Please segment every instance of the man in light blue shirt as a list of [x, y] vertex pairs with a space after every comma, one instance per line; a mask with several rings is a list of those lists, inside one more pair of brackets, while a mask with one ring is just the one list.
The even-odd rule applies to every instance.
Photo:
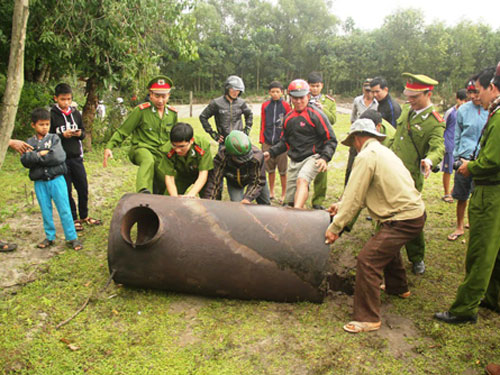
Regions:
[[[455, 132], [455, 145], [453, 155], [455, 161], [454, 165], [454, 169], [459, 166], [461, 159], [471, 160], [477, 156], [479, 140], [481, 136], [483, 128], [487, 121], [488, 115], [488, 111], [483, 108], [475, 84], [475, 76], [467, 83], [467, 92], [470, 96], [471, 100], [458, 108]], [[467, 201], [473, 188], [471, 176], [467, 177], [461, 174], [455, 173], [452, 197], [457, 200], [457, 207], [456, 211], [457, 219], [457, 223], [455, 231], [448, 236], [448, 240], [454, 241], [464, 234], [464, 220]]]

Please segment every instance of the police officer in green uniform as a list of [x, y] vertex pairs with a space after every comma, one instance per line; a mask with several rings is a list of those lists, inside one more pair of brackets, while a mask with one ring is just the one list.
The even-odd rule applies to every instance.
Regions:
[[470, 229], [470, 235], [465, 263], [466, 269], [465, 279], [459, 287], [455, 300], [448, 311], [436, 313], [433, 317], [447, 323], [456, 323], [477, 322], [478, 306], [483, 307], [500, 313], [499, 299], [500, 295], [500, 177], [500, 153], [498, 147], [500, 143], [500, 62], [496, 69], [492, 68], [483, 70], [479, 75], [476, 83], [483, 108], [489, 109], [489, 115], [480, 140], [480, 148], [476, 160], [469, 161], [461, 158], [462, 164], [457, 171], [467, 177], [472, 175], [474, 187], [468, 210]]
[[151, 80], [148, 85], [150, 101], [143, 103], [135, 108], [120, 127], [113, 135], [107, 144], [104, 153], [103, 167], [106, 167], [108, 159], [113, 157], [111, 149], [122, 144], [125, 139], [130, 136], [132, 145], [128, 155], [132, 163], [139, 166], [136, 179], [136, 191], [147, 193], [163, 194], [165, 190], [165, 176], [159, 169], [159, 165], [162, 158], [162, 151], [168, 144], [170, 137], [170, 130], [177, 122], [177, 111], [172, 107], [167, 105], [173, 84], [172, 80], [166, 76], [160, 75]]
[[[187, 123], [180, 122], [173, 127], [170, 136], [171, 145], [160, 164], [160, 169], [165, 175], [165, 181], [167, 189], [166, 194], [173, 196], [179, 196], [191, 198], [195, 198], [202, 190], [206, 183], [208, 176], [208, 171], [213, 169], [213, 162], [210, 150], [210, 142], [204, 138], [197, 136], [193, 136], [193, 128]], [[192, 185], [189, 193], [185, 194], [186, 190]]]
[[[311, 97], [309, 103], [315, 105], [325, 113], [332, 126], [336, 123], [336, 102], [334, 98], [328, 95], [323, 95], [321, 92], [324, 86], [321, 73], [317, 72], [311, 72], [308, 77], [307, 83], [308, 82], [310, 89]], [[327, 185], [328, 181], [327, 171], [318, 173], [314, 181], [314, 192], [312, 200], [312, 207], [315, 209], [325, 209], [322, 205], [326, 197]]]
[[[397, 121], [396, 131], [391, 148], [399, 157], [410, 172], [418, 191], [422, 191], [424, 179], [429, 176], [433, 166], [438, 166], [444, 154], [443, 132], [445, 127], [443, 120], [436, 110], [431, 102], [432, 89], [438, 82], [424, 75], [417, 75], [409, 73], [402, 73], [408, 78], [404, 92], [408, 101], [403, 107], [401, 115]], [[407, 255], [412, 264], [413, 273], [422, 275], [425, 271], [424, 257], [425, 253], [425, 241], [423, 232], [415, 239], [406, 244]]]

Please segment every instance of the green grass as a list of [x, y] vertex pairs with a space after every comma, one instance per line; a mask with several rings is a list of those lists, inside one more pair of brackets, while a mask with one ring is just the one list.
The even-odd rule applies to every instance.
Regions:
[[[82, 233], [85, 249], [79, 252], [65, 250], [40, 266], [36, 274], [37, 280], [17, 289], [6, 288], [0, 298], [0, 374], [481, 374], [489, 361], [500, 362], [500, 315], [482, 310], [477, 325], [449, 326], [432, 320], [432, 313], [448, 308], [463, 277], [466, 243], [446, 241], [446, 236], [453, 230], [455, 206], [442, 202], [441, 174], [434, 174], [425, 183], [424, 194], [428, 215], [426, 230], [428, 272], [422, 277], [408, 276], [413, 296], [407, 301], [383, 295], [383, 320], [390, 328], [364, 335], [345, 334], [341, 326], [349, 320], [352, 309], [352, 297], [337, 292], [328, 296], [323, 304], [300, 303], [294, 304], [207, 298], [167, 292], [127, 288], [111, 284], [104, 292], [100, 292], [109, 276], [107, 265], [107, 235], [112, 212], [122, 194], [133, 189], [136, 168], [127, 161], [126, 150], [115, 150], [111, 168], [102, 170], [102, 150], [96, 149], [85, 157], [91, 192], [91, 215], [104, 219], [104, 226], [87, 229]], [[37, 204], [31, 202], [32, 185], [15, 154], [9, 153], [0, 174], [0, 205], [0, 237], [18, 241], [18, 246], [32, 248], [34, 239], [39, 239], [42, 229], [40, 220], [38, 232], [29, 229], [16, 219], [40, 214]], [[365, 221], [363, 212], [353, 232], [342, 237], [331, 251], [334, 257], [339, 250], [357, 253], [371, 234], [371, 224]], [[347, 149], [340, 145], [329, 169], [328, 202], [336, 201], [342, 192]], [[88, 306], [68, 324], [57, 330], [56, 325], [71, 316], [92, 293]], [[340, 121], [335, 127], [337, 137], [342, 140], [348, 129], [348, 116], [340, 115]], [[199, 134], [204, 134], [197, 120], [187, 119]], [[258, 117], [252, 132], [252, 141], [258, 142]], [[78, 350], [70, 350], [67, 343], [77, 346]]]

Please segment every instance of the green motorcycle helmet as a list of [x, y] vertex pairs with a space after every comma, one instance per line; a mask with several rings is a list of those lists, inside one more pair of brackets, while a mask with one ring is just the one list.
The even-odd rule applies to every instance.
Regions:
[[225, 140], [225, 145], [227, 153], [232, 156], [238, 163], [244, 163], [253, 158], [252, 144], [248, 136], [243, 132], [238, 130], [232, 130]]

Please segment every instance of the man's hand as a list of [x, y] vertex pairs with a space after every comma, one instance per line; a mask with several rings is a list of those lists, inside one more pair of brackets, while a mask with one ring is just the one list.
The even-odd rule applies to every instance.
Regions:
[[13, 148], [16, 151], [21, 155], [29, 151], [32, 151], [33, 149], [34, 148], [25, 142], [18, 140], [11, 139], [10, 141], [9, 139], [9, 147]]
[[467, 177], [471, 176], [471, 174], [467, 166], [469, 162], [469, 160], [463, 159], [461, 159], [463, 163], [462, 164], [458, 169], [457, 172]]
[[240, 201], [240, 203], [245, 204], [251, 204], [251, 202], [247, 199], [242, 199], [244, 200]]
[[40, 152], [39, 150], [39, 155], [42, 156], [44, 156], [48, 154], [49, 152], [49, 150], [41, 150]]
[[325, 244], [333, 244], [339, 237], [339, 235], [332, 232], [328, 230], [326, 230], [325, 235]]
[[424, 177], [426, 180], [429, 176], [431, 171], [431, 165], [425, 160], [421, 160], [421, 170], [423, 170]]
[[337, 214], [339, 206], [339, 203], [333, 203], [326, 211], [330, 213], [330, 216], [333, 216]]
[[111, 150], [109, 149], [105, 149], [104, 152], [103, 167], [106, 168], [108, 164], [108, 158], [109, 158], [113, 159], [113, 155]]
[[189, 193], [179, 196], [182, 198], [189, 199], [198, 199], [198, 197], [196, 195]]
[[266, 160], [266, 161], [270, 159], [270, 157], [271, 157], [269, 152], [267, 151], [266, 150], [263, 154], [264, 156], [264, 160]]
[[74, 135], [74, 131], [72, 130], [67, 130], [62, 133], [62, 134], [64, 138], [70, 138]]
[[327, 169], [327, 164], [326, 160], [320, 158], [316, 160], [315, 164], [317, 168], [320, 173], [326, 171]]
[[78, 137], [80, 137], [82, 133], [82, 130], [80, 129], [73, 131], [73, 136]]

